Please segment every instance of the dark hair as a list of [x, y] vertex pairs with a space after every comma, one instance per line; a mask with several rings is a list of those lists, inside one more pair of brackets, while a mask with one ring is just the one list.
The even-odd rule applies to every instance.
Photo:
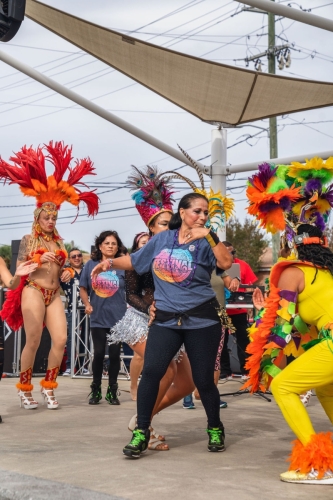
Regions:
[[102, 258], [102, 253], [99, 247], [104, 241], [107, 237], [112, 236], [116, 239], [118, 247], [118, 250], [114, 257], [116, 258], [122, 255], [126, 255], [128, 253], [127, 249], [123, 244], [117, 232], [115, 231], [103, 231], [100, 235], [95, 238], [95, 249], [91, 254], [91, 256], [92, 260], [96, 261], [100, 261]]
[[131, 254], [132, 253], [138, 250], [138, 247], [140, 239], [144, 236], [148, 236], [150, 235], [146, 232], [139, 232], [141, 233], [137, 233], [134, 238], [131, 250]]
[[82, 253], [80, 249], [76, 247], [71, 248], [68, 252], [68, 256], [70, 257], [71, 253], [74, 251], [80, 251], [78, 252]]
[[[327, 268], [333, 276], [333, 254], [330, 249], [319, 244], [301, 244], [297, 246], [298, 258], [300, 259], [298, 260], [310, 262], [316, 267], [316, 272], [313, 280], [311, 284], [315, 281], [317, 274], [319, 268]], [[317, 237], [321, 238], [323, 235], [322, 231], [316, 226], [311, 225], [307, 224], [301, 224], [297, 230], [297, 234], [308, 233], [309, 237]]]
[[172, 217], [169, 223], [169, 228], [170, 230], [177, 229], [181, 227], [182, 222], [180, 214], [180, 210], [181, 208], [186, 209], [190, 208], [193, 200], [196, 199], [204, 199], [208, 204], [208, 199], [203, 195], [199, 193], [196, 193], [192, 192], [194, 193], [189, 193], [182, 197], [178, 205], [178, 209], [176, 213], [172, 215]]
[[228, 241], [224, 241], [221, 243], [227, 247], [231, 247], [234, 245]]

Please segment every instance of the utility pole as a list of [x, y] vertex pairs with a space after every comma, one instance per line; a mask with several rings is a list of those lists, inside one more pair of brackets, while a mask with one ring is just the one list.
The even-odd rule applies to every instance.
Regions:
[[[268, 12], [268, 71], [271, 75], [276, 73], [275, 43], [275, 16], [272, 12]], [[269, 131], [270, 153], [270, 158], [278, 158], [277, 124], [277, 118], [272, 116], [269, 120]], [[278, 255], [280, 243], [280, 236], [279, 231], [272, 236], [272, 250], [273, 264], [275, 264], [278, 258]]]

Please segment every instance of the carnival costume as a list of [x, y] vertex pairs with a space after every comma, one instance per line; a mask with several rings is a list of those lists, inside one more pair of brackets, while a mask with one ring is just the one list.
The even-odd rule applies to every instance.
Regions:
[[[95, 216], [98, 211], [98, 198], [96, 194], [88, 191], [82, 192], [78, 186], [85, 186], [82, 180], [85, 175], [95, 175], [93, 164], [89, 158], [77, 160], [75, 166], [69, 166], [72, 159], [72, 148], [61, 142], [52, 142], [36, 149], [24, 147], [9, 159], [14, 163], [10, 164], [0, 158], [0, 179], [11, 184], [18, 184], [23, 195], [35, 197], [37, 202], [37, 206], [34, 212], [34, 220], [28, 244], [28, 255], [27, 259], [37, 263], [38, 267], [42, 266], [41, 259], [44, 253], [52, 251], [48, 246], [48, 242], [53, 241], [59, 247], [55, 250], [56, 262], [62, 270], [67, 258], [67, 253], [62, 240], [55, 227], [52, 234], [45, 234], [40, 227], [38, 220], [42, 211], [57, 217], [60, 206], [66, 201], [79, 208], [79, 202], [83, 202], [87, 205], [88, 215]], [[30, 277], [24, 276], [17, 290], [7, 292], [5, 304], [0, 314], [2, 318], [14, 332], [23, 326], [23, 318], [21, 308], [21, 296], [24, 287], [30, 287], [35, 289], [41, 294], [46, 308], [50, 305], [58, 289], [48, 289], [40, 285]], [[53, 404], [46, 392], [57, 387], [56, 379], [60, 368], [56, 367], [48, 367], [45, 377], [41, 382], [42, 392], [48, 403], [48, 408], [56, 408], [59, 404]], [[34, 389], [31, 383], [32, 373], [32, 366], [20, 373], [20, 381], [17, 385], [19, 396]], [[54, 173], [47, 177], [45, 165], [46, 159], [54, 166]], [[38, 403], [25, 400], [23, 402], [26, 409], [36, 408]], [[62, 179], [68, 171], [67, 180]], [[50, 270], [50, 263], [48, 263], [47, 274]]]
[[[259, 172], [249, 179], [247, 194], [250, 204], [248, 212], [259, 220], [262, 227], [271, 232], [283, 231], [282, 246], [291, 250], [291, 256], [277, 263], [271, 270], [268, 298], [253, 327], [249, 330], [251, 341], [247, 349], [251, 356], [247, 362], [250, 378], [243, 387], [250, 387], [253, 392], [259, 389], [265, 391], [270, 385], [276, 401], [289, 425], [298, 438], [293, 444], [289, 471], [280, 476], [282, 481], [313, 484], [333, 484], [333, 450], [332, 433], [315, 433], [306, 410], [298, 395], [315, 387], [317, 396], [329, 418], [333, 424], [333, 280], [332, 269], [299, 259], [298, 253], [309, 244], [315, 249], [328, 246], [326, 237], [310, 237], [308, 233], [300, 233], [303, 225], [314, 226], [320, 235], [324, 231], [333, 202], [333, 157], [325, 161], [319, 158], [307, 159], [305, 165], [295, 162], [288, 166], [277, 166], [267, 163], [259, 166]], [[278, 289], [279, 279], [283, 271], [292, 265], [303, 271], [305, 286], [301, 293]], [[284, 355], [298, 358], [281, 371], [280, 365]]]

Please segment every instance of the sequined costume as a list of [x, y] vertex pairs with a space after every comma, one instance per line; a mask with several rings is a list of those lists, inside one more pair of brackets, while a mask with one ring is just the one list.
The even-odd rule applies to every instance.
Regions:
[[[250, 378], [244, 387], [249, 387], [253, 391], [270, 387], [284, 417], [297, 438], [293, 443], [289, 471], [280, 475], [281, 481], [308, 484], [333, 484], [333, 449], [332, 432], [315, 434], [308, 413], [298, 396], [307, 390], [316, 389], [316, 394], [328, 417], [333, 424], [333, 256], [323, 234], [333, 203], [333, 158], [324, 161], [318, 157], [306, 161], [305, 165], [296, 162], [289, 166], [278, 166], [266, 164], [259, 166], [259, 173], [250, 178], [247, 193], [250, 203], [249, 212], [260, 220], [262, 226], [271, 232], [283, 230], [281, 241], [283, 251], [289, 249], [291, 255], [277, 263], [271, 270], [269, 292], [265, 305], [249, 332], [251, 341], [247, 349], [250, 355], [247, 364]], [[290, 273], [294, 268], [301, 272], [302, 286], [291, 283], [282, 290], [279, 285], [284, 275], [284, 284], [290, 279]], [[282, 362], [285, 355], [292, 355], [295, 360], [282, 369]]]
[[[43, 255], [52, 252], [55, 256], [55, 264], [62, 270], [67, 258], [67, 254], [63, 241], [54, 225], [50, 233], [44, 232], [40, 224], [40, 216], [42, 212], [55, 221], [58, 215], [58, 211], [64, 202], [68, 202], [78, 208], [81, 201], [86, 204], [89, 215], [96, 215], [98, 211], [99, 200], [95, 192], [81, 191], [85, 184], [81, 181], [87, 175], [94, 175], [94, 168], [90, 159], [86, 158], [76, 161], [75, 165], [71, 165], [72, 158], [72, 148], [61, 142], [52, 142], [48, 144], [35, 148], [25, 146], [11, 157], [9, 163], [0, 158], [0, 179], [11, 184], [17, 184], [24, 196], [30, 196], [36, 198], [36, 206], [31, 233], [22, 239], [19, 254], [19, 260], [30, 260], [38, 264], [38, 268], [45, 269], [45, 276], [49, 275], [51, 268], [51, 260], [43, 259]], [[22, 293], [25, 287], [33, 288], [42, 296], [45, 307], [49, 306], [57, 295], [59, 286], [49, 290], [38, 282], [39, 273], [35, 279], [33, 274], [28, 277], [22, 277], [19, 287], [7, 292], [5, 302], [0, 314], [10, 328], [16, 331], [23, 325], [23, 318], [21, 304]], [[17, 385], [21, 401], [26, 409], [37, 407], [38, 403], [25, 395], [33, 389], [31, 382], [32, 366], [26, 368], [22, 367], [20, 381]], [[59, 370], [57, 366], [48, 366], [45, 378], [41, 381], [42, 391], [48, 402], [48, 408], [57, 408], [58, 403], [47, 392], [57, 386], [56, 379]], [[50, 163], [53, 168], [53, 175], [47, 175], [46, 162]], [[67, 324], [64, 315], [62, 323]], [[67, 180], [63, 179], [67, 172]], [[28, 338], [27, 327], [26, 323], [26, 333]]]

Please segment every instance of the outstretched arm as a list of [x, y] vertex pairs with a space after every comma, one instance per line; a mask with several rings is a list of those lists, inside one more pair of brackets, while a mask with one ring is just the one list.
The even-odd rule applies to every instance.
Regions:
[[120, 270], [130, 271], [134, 269], [131, 262], [131, 258], [129, 254], [113, 259], [109, 259], [105, 260], [100, 263], [92, 270], [91, 275], [92, 279], [102, 272], [107, 271], [111, 269]]
[[33, 263], [29, 261], [19, 265], [14, 276], [10, 272], [7, 268], [5, 261], [0, 257], [0, 271], [1, 279], [6, 287], [13, 290], [17, 288], [20, 282], [20, 278], [33, 272], [37, 268], [37, 264]]

